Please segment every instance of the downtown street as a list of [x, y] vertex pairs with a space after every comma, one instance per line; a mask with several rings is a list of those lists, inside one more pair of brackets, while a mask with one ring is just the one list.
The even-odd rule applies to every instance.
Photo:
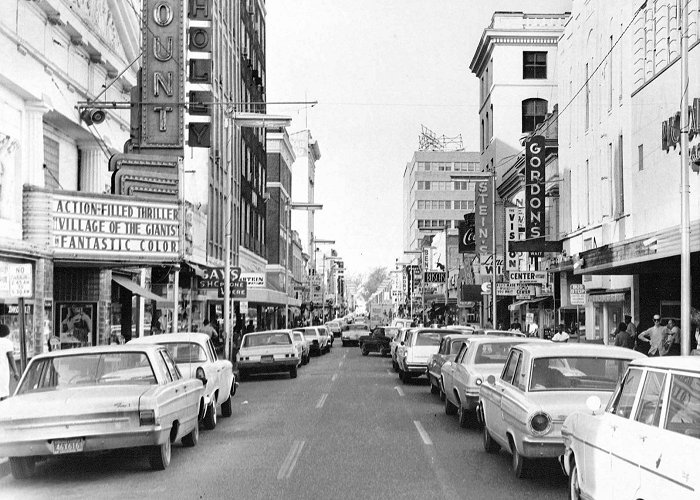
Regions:
[[483, 449], [478, 429], [461, 429], [454, 417], [449, 417], [423, 377], [401, 385], [388, 357], [362, 356], [359, 348], [335, 346], [330, 353], [312, 359], [295, 380], [285, 374], [257, 375], [242, 383], [233, 399], [233, 417], [220, 420], [214, 431], [201, 431], [199, 444], [191, 450], [174, 444], [172, 462], [168, 470], [151, 472], [145, 459], [136, 459], [134, 450], [120, 450], [108, 454], [54, 458], [39, 464], [33, 478], [20, 482], [9, 476], [0, 479], [0, 498], [240, 498], [402, 498], [489, 499], [512, 498], [562, 499], [567, 494], [567, 480], [555, 460], [538, 464], [538, 472], [524, 481], [514, 478], [508, 453], [489, 455]]

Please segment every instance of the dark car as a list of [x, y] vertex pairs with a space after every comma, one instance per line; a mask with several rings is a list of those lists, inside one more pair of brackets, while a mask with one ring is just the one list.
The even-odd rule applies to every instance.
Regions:
[[397, 327], [380, 326], [373, 329], [369, 335], [364, 335], [359, 338], [359, 345], [363, 355], [367, 355], [371, 352], [378, 352], [382, 356], [387, 356], [390, 352], [390, 344], [392, 339], [398, 334], [399, 328]]

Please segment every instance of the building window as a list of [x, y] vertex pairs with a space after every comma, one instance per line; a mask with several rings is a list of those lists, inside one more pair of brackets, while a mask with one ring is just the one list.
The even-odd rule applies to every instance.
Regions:
[[547, 79], [547, 52], [531, 52], [527, 51], [523, 53], [523, 79]]
[[643, 144], [639, 144], [641, 145], [638, 145], [638, 170], [641, 171], [644, 169], [644, 149]]
[[45, 187], [51, 189], [60, 189], [59, 176], [59, 148], [60, 146], [58, 142], [47, 137], [44, 137], [44, 175]]
[[429, 181], [418, 181], [418, 190], [430, 190], [431, 188], [431, 182]]
[[543, 99], [532, 98], [522, 101], [522, 133], [535, 131], [537, 126], [544, 121], [547, 111], [548, 102]]

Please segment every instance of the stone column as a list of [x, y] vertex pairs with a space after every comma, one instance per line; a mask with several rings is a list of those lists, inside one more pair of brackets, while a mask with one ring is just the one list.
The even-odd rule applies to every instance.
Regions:
[[95, 193], [101, 193], [105, 192], [105, 188], [108, 168], [108, 160], [103, 151], [96, 142], [83, 141], [77, 144], [81, 152], [80, 178], [79, 179], [80, 191]]
[[38, 101], [25, 104], [25, 120], [24, 135], [21, 148], [22, 152], [22, 170], [23, 174], [22, 183], [41, 187], [45, 187], [44, 176], [44, 134], [43, 115], [50, 110], [43, 102]]

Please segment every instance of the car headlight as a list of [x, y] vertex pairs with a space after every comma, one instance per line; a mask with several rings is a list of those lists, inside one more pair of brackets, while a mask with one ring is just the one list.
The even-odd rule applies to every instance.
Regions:
[[551, 429], [552, 424], [552, 420], [550, 416], [545, 412], [536, 412], [530, 416], [528, 421], [528, 425], [534, 435], [543, 435], [548, 433]]

